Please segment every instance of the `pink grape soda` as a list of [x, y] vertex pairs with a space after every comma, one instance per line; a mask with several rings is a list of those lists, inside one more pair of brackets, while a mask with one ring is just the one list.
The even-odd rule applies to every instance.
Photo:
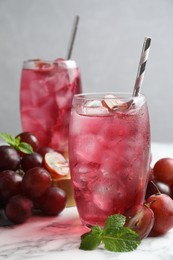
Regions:
[[69, 119], [73, 95], [81, 92], [81, 87], [80, 72], [76, 65], [75, 61], [69, 60], [58, 59], [55, 61], [29, 60], [24, 62], [21, 78], [20, 104], [21, 112], [21, 118], [23, 131], [28, 131], [33, 133], [38, 138], [40, 146], [48, 146], [66, 155], [68, 146]]
[[69, 149], [70, 161], [70, 168], [75, 199], [78, 211], [82, 222], [87, 225], [95, 225], [96, 223], [103, 226], [107, 216], [118, 213], [123, 214], [130, 208], [134, 206], [143, 204], [149, 171], [150, 153], [150, 128], [148, 111], [146, 101], [144, 96], [132, 97], [132, 94], [115, 94], [112, 95], [84, 94], [74, 96], [70, 125]]

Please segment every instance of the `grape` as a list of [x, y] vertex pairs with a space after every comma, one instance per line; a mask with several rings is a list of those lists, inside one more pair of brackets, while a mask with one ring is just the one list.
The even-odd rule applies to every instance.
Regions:
[[171, 197], [173, 200], [173, 183], [170, 187], [169, 185], [171, 192], [170, 198]]
[[46, 153], [50, 152], [54, 152], [54, 150], [52, 148], [45, 146], [41, 147], [40, 147], [37, 152], [43, 157], [44, 157]]
[[154, 178], [159, 181], [160, 181], [169, 185], [173, 184], [173, 159], [171, 158], [163, 158], [159, 160], [158, 160], [154, 166], [153, 170]]
[[46, 154], [44, 158], [44, 167], [48, 170], [51, 175], [51, 176], [53, 179], [57, 179], [62, 177], [66, 177], [69, 173], [69, 164], [68, 162], [62, 154], [57, 152], [51, 152]]
[[31, 145], [33, 149], [33, 151], [37, 151], [39, 147], [39, 142], [35, 135], [34, 135], [30, 132], [23, 132], [19, 134], [15, 137], [20, 137], [20, 141], [23, 142], [25, 142]]
[[32, 214], [32, 210], [33, 204], [31, 200], [22, 195], [16, 195], [12, 197], [11, 197], [7, 204], [5, 208], [5, 213], [8, 219], [13, 222], [19, 224], [25, 222]]
[[166, 194], [171, 197], [172, 197], [172, 194], [170, 186], [162, 182], [156, 181], [157, 180], [153, 180], [149, 182], [147, 186], [146, 194], [145, 199], [146, 199], [150, 196], [154, 194], [156, 194], [160, 192], [161, 193]]
[[155, 182], [160, 192], [161, 193], [166, 194], [171, 197], [172, 197], [172, 194], [170, 186], [162, 182], [156, 181]]
[[57, 215], [64, 209], [66, 205], [67, 199], [66, 193], [61, 189], [57, 187], [51, 187], [46, 190], [46, 191], [40, 198], [36, 199], [36, 203], [39, 208], [44, 214], [53, 216]]
[[21, 160], [21, 164], [22, 168], [25, 172], [32, 168], [37, 167], [41, 167], [43, 163], [43, 158], [39, 153], [35, 152], [32, 152], [34, 153], [24, 155], [22, 159]]
[[47, 171], [47, 170], [41, 167], [34, 167], [26, 172], [24, 175], [22, 182], [22, 189], [25, 195], [29, 197], [30, 198], [35, 198], [41, 196], [51, 185], [51, 179], [50, 175]]
[[8, 199], [14, 195], [21, 193], [21, 190], [22, 176], [21, 176], [14, 171], [10, 170], [7, 170], [0, 172], [0, 199], [5, 203]]
[[152, 180], [153, 181], [149, 181], [147, 187], [146, 191], [145, 198], [146, 199], [151, 196], [151, 195], [156, 194], [159, 192], [158, 188], [154, 181]]
[[0, 146], [0, 171], [7, 170], [16, 170], [20, 162], [20, 156], [16, 150], [14, 148], [7, 145], [4, 145]]
[[130, 228], [136, 232], [140, 237], [142, 239], [148, 236], [154, 224], [154, 214], [153, 212], [148, 206], [144, 205], [142, 206], [140, 206], [132, 208], [125, 213], [126, 219], [126, 221], [125, 226]]
[[149, 235], [152, 236], [158, 236], [164, 234], [172, 228], [173, 228], [173, 201], [168, 195], [159, 193], [158, 194], [152, 195], [147, 199], [146, 203], [149, 204], [150, 207], [154, 213], [155, 221], [154, 220], [154, 225]]

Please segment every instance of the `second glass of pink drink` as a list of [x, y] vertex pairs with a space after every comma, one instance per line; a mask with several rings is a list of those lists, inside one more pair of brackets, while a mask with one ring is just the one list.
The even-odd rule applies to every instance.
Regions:
[[81, 86], [80, 73], [75, 61], [69, 60], [58, 59], [54, 61], [32, 60], [24, 61], [21, 79], [20, 103], [22, 127], [24, 131], [30, 131], [37, 137], [41, 146], [48, 146], [62, 153], [66, 156], [68, 153], [68, 143], [69, 119], [73, 95], [81, 92]]
[[143, 204], [149, 172], [150, 152], [150, 129], [149, 118], [146, 100], [142, 94], [133, 98], [131, 93], [112, 93], [108, 95], [104, 93], [82, 94], [74, 96], [72, 110], [70, 125], [69, 150], [70, 160], [70, 167], [75, 199], [78, 211], [82, 222], [87, 225], [95, 225], [96, 223], [103, 226], [106, 218], [110, 215], [118, 213], [123, 214], [131, 207]]

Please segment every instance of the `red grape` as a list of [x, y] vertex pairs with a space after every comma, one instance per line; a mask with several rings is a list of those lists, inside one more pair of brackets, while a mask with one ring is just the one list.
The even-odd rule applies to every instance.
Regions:
[[57, 215], [64, 209], [66, 205], [67, 199], [66, 193], [61, 189], [57, 187], [51, 187], [46, 190], [46, 191], [40, 198], [36, 199], [36, 203], [39, 208], [44, 214], [53, 216]]
[[32, 209], [33, 205], [32, 201], [24, 196], [20, 195], [16, 195], [12, 197], [11, 197], [7, 204], [5, 208], [5, 213], [8, 219], [13, 222], [19, 224], [25, 222], [32, 214]]
[[148, 236], [154, 224], [154, 214], [153, 212], [148, 206], [144, 205], [142, 206], [140, 206], [132, 208], [125, 213], [126, 219], [126, 221], [125, 226], [130, 228], [136, 232], [140, 237], [142, 239]]
[[172, 192], [170, 186], [165, 183], [159, 181], [155, 181], [156, 184], [160, 192], [160, 193], [165, 194], [166, 194], [171, 197], [172, 197]]
[[54, 152], [54, 150], [52, 148], [45, 146], [41, 147], [40, 147], [37, 152], [43, 157], [44, 157], [46, 153], [50, 152]]
[[154, 220], [154, 225], [149, 235], [152, 236], [158, 236], [163, 234], [170, 230], [172, 227], [173, 229], [173, 201], [168, 195], [159, 193], [161, 194], [158, 194], [152, 195], [147, 199], [146, 203], [149, 204], [150, 207], [154, 213], [155, 221]]
[[35, 135], [34, 135], [30, 132], [23, 132], [19, 134], [15, 137], [20, 137], [20, 141], [23, 142], [25, 142], [31, 145], [33, 149], [33, 151], [37, 151], [39, 147], [39, 142]]
[[158, 160], [154, 166], [153, 170], [154, 178], [159, 181], [160, 181], [169, 185], [173, 184], [173, 159], [171, 158], [163, 158], [159, 160]]
[[34, 153], [24, 155], [22, 159], [21, 160], [21, 164], [22, 168], [25, 172], [32, 168], [37, 167], [41, 167], [43, 163], [43, 158], [39, 153], [35, 152], [32, 152]]
[[172, 197], [172, 194], [170, 186], [162, 182], [156, 181], [157, 180], [153, 180], [149, 182], [147, 186], [146, 194], [145, 199], [146, 199], [152, 195], [154, 194], [161, 193], [166, 194], [171, 197]]
[[146, 199], [151, 196], [151, 195], [156, 194], [159, 192], [158, 188], [154, 181], [152, 180], [153, 181], [149, 181], [147, 187], [146, 191], [145, 198]]
[[41, 167], [34, 167], [26, 172], [24, 175], [22, 182], [22, 187], [24, 194], [30, 198], [35, 198], [41, 196], [51, 185], [51, 179], [50, 175], [47, 171], [47, 170]]
[[7, 145], [4, 145], [0, 146], [0, 171], [7, 170], [16, 170], [20, 162], [20, 156], [16, 150], [12, 147]]
[[171, 192], [171, 196], [170, 196], [173, 200], [173, 183], [170, 187], [169, 185]]
[[5, 171], [0, 172], [0, 199], [4, 202], [5, 202], [11, 197], [14, 195], [21, 193], [21, 190], [22, 176], [21, 176], [14, 171], [9, 170], [5, 170]]

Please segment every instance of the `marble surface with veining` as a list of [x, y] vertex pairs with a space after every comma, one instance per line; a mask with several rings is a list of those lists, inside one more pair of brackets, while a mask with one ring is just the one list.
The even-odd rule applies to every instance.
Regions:
[[155, 260], [173, 260], [173, 230], [170, 231], [165, 235], [161, 237], [143, 239], [142, 242], [136, 250], [128, 253], [117, 253], [105, 251], [101, 245], [97, 250], [89, 251], [84, 251], [79, 249], [80, 241], [80, 236], [88, 230], [83, 226], [82, 226], [75, 206], [70, 208], [66, 208], [58, 217], [54, 217], [32, 216], [26, 223], [19, 225], [7, 225], [0, 228], [0, 259], [19, 260], [27, 259], [46, 260], [69, 259], [73, 256], [75, 260], [82, 259], [82, 260], [89, 259], [91, 260], [96, 258], [100, 260], [109, 259], [125, 260], [129, 259], [138, 260], [148, 259]]
[[[102, 260], [155, 260], [173, 260], [173, 229], [163, 236], [143, 239], [137, 249], [131, 252], [123, 253], [115, 253], [104, 250], [102, 246], [95, 250], [91, 251], [84, 251], [79, 249], [80, 241], [80, 236], [89, 230], [81, 224], [76, 207], [68, 207], [59, 216], [53, 217], [48, 217], [35, 215], [30, 218], [23, 224], [17, 225], [13, 225], [3, 219], [2, 212], [0, 212], [0, 259], [15, 260], [59, 260], [68, 259], [72, 258], [76, 260], [84, 260], [86, 259], [93, 260], [97, 259]], [[162, 157], [173, 157], [173, 145], [157, 144], [152, 145], [153, 162]]]

